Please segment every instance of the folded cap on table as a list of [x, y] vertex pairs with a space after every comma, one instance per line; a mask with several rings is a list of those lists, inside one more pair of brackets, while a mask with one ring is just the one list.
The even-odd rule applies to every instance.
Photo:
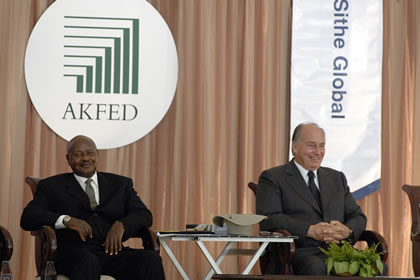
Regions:
[[223, 224], [226, 223], [227, 225], [227, 234], [230, 235], [252, 236], [252, 225], [256, 224], [263, 220], [267, 218], [267, 216], [251, 214], [222, 214], [224, 215], [215, 216], [213, 219], [213, 223], [223, 228]]

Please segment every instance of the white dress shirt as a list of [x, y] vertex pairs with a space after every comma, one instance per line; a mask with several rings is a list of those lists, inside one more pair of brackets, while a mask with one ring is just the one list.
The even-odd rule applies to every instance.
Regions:
[[[306, 183], [308, 186], [309, 178], [308, 174], [309, 170], [306, 169], [299, 164], [294, 160], [294, 162], [300, 172]], [[318, 189], [319, 191], [319, 182], [318, 177], [317, 170], [313, 170], [315, 176], [314, 179], [316, 186]]]
[[[97, 173], [95, 172], [93, 176], [89, 179], [92, 179], [91, 185], [94, 189], [95, 199], [98, 205], [99, 205], [99, 189], [98, 184]], [[74, 176], [77, 181], [80, 185], [84, 192], [85, 192], [86, 186], [86, 182], [89, 178], [84, 177], [77, 175], [73, 173]], [[55, 225], [55, 229], [61, 229], [66, 228], [64, 224], [63, 225], [63, 220], [66, 215], [62, 215], [56, 220]]]

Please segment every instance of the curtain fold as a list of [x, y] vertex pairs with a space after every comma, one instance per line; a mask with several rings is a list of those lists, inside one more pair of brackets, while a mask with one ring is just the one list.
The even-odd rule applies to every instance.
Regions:
[[[256, 181], [262, 170], [287, 162], [289, 141], [291, 1], [259, 0], [149, 0], [151, 4], [160, 12], [172, 31], [177, 47], [179, 62], [179, 76], [176, 95], [167, 114], [156, 128], [139, 141], [124, 147], [99, 151], [99, 170], [132, 176], [137, 192], [154, 214], [153, 230], [172, 230], [183, 229], [187, 223], [211, 223], [213, 216], [226, 213], [255, 213], [255, 197], [247, 187], [248, 181]], [[410, 231], [411, 219], [409, 202], [400, 187], [404, 184], [420, 184], [420, 109], [420, 74], [416, 67], [420, 65], [420, 20], [416, 16], [420, 11], [420, 5], [414, 0], [389, 1], [384, 2], [383, 96], [382, 103], [382, 171], [380, 190], [358, 201], [368, 218], [368, 227], [383, 234], [390, 248], [389, 265], [390, 276], [412, 276]], [[65, 158], [66, 142], [49, 129], [42, 121], [31, 103], [25, 84], [23, 67], [26, 44], [35, 22], [53, 1], [41, 0], [7, 0], [0, 2], [0, 128], [0, 152], [3, 156], [0, 166], [0, 224], [10, 229], [14, 240], [14, 253], [11, 263], [15, 279], [31, 279], [36, 273], [34, 261], [34, 241], [30, 234], [21, 230], [19, 224], [22, 209], [31, 198], [30, 190], [24, 183], [24, 176], [31, 175], [43, 177], [70, 171]], [[210, 267], [195, 245], [172, 241], [170, 246], [191, 279], [200, 279]], [[249, 260], [245, 257], [227, 257], [221, 267], [225, 273], [238, 273]], [[167, 279], [180, 279], [179, 275], [163, 250], [161, 250]], [[210, 252], [214, 255], [222, 250], [222, 244], [209, 244]], [[138, 245], [138, 241], [129, 241], [130, 245]], [[254, 274], [260, 273], [258, 267], [253, 269]]]

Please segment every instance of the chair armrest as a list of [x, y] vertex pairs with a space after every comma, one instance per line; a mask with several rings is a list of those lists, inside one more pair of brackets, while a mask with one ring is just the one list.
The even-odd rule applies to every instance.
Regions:
[[[296, 250], [294, 242], [286, 243], [272, 243], [267, 247], [266, 251], [260, 258], [260, 267], [262, 274], [281, 274], [288, 275], [293, 274], [292, 264], [295, 254]], [[284, 236], [292, 236], [287, 230], [277, 229], [270, 232], [275, 232], [280, 233]]]
[[12, 279], [12, 273], [10, 268], [9, 261], [12, 255], [13, 251], [13, 243], [12, 238], [10, 234], [7, 229], [1, 226], [0, 227], [0, 278], [3, 279], [7, 280], [8, 279]]
[[0, 259], [1, 257], [0, 261], [9, 261], [12, 255], [13, 251], [13, 243], [12, 238], [8, 230], [5, 228], [1, 226], [0, 227], [0, 254], [1, 252]]
[[[283, 250], [281, 253], [280, 257], [282, 262], [283, 262], [286, 264], [292, 264], [296, 252], [295, 243], [293, 242], [289, 243], [288, 242], [289, 247], [287, 250]], [[282, 229], [278, 229], [273, 231], [276, 232], [280, 233], [284, 236], [288, 237], [292, 235], [286, 230]]]
[[138, 238], [139, 236], [142, 240], [144, 249], [149, 250], [155, 251], [158, 254], [160, 254], [160, 243], [156, 233], [151, 229], [149, 228], [142, 228], [142, 230], [140, 232]]
[[377, 246], [377, 251], [382, 253], [381, 258], [383, 262], [386, 262], [388, 257], [388, 246], [386, 241], [382, 235], [375, 231], [368, 230], [364, 230], [366, 231], [363, 231], [361, 236], [358, 241], [365, 241], [368, 245], [369, 246], [375, 245], [379, 243], [378, 248]]
[[420, 241], [420, 233], [418, 232], [416, 233], [415, 233], [411, 235], [411, 239], [413, 242], [417, 242]]
[[55, 232], [53, 228], [49, 226], [45, 225], [42, 228], [36, 231], [31, 231], [31, 235], [35, 236], [35, 258], [38, 275], [54, 275], [56, 274], [54, 266], [54, 262], [56, 254], [57, 246], [57, 241]]

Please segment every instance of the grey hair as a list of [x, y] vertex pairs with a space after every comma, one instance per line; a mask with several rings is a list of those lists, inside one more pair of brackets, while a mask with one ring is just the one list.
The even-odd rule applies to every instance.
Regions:
[[[292, 137], [292, 143], [296, 143], [299, 141], [301, 134], [301, 132], [304, 126], [307, 125], [312, 125], [320, 129], [324, 137], [325, 137], [325, 133], [324, 129], [320, 127], [317, 123], [310, 122], [306, 123], [301, 123], [295, 127]], [[292, 150], [292, 154], [294, 155], [293, 148]]]

